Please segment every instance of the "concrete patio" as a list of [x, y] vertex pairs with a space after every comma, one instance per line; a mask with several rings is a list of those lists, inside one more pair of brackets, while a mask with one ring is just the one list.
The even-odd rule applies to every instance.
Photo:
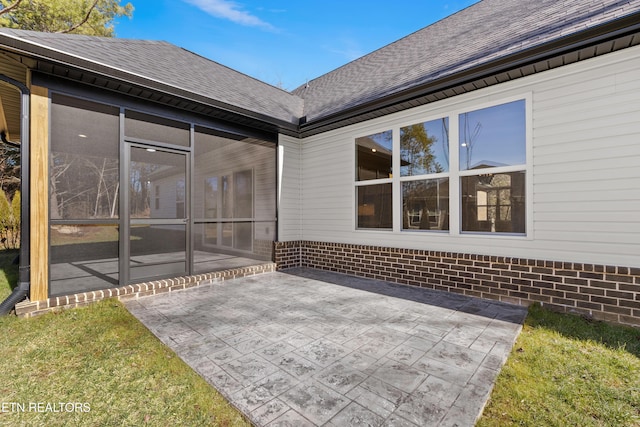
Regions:
[[488, 398], [496, 377], [512, 346], [526, 314], [523, 307], [308, 269], [298, 269], [231, 280], [127, 302], [127, 308], [257, 426], [472, 426], [480, 414]]

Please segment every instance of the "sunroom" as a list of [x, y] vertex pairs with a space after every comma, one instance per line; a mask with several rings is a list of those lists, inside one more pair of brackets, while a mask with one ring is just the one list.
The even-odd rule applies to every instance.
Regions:
[[[23, 188], [33, 190], [24, 199], [23, 280], [30, 282], [30, 300], [37, 301], [168, 278], [183, 277], [273, 262], [273, 244], [277, 238], [276, 213], [277, 134], [283, 125], [293, 127], [293, 123], [281, 119], [295, 116], [289, 109], [291, 95], [167, 43], [131, 41], [2, 30], [4, 50], [0, 58], [1, 69], [13, 76], [2, 83], [3, 104], [16, 107], [2, 117], [11, 124], [12, 136], [19, 139], [24, 128], [23, 161]], [[231, 88], [240, 85], [253, 89], [253, 93], [274, 92], [270, 98], [284, 107], [263, 105]], [[107, 66], [99, 59], [116, 49], [121, 53]], [[214, 100], [232, 96], [234, 107]], [[182, 63], [192, 64], [192, 74], [185, 74]], [[221, 90], [227, 94], [212, 96], [211, 91]], [[227, 80], [227, 88], [219, 86], [219, 79]]]
[[275, 232], [275, 174], [276, 166], [275, 145], [268, 134], [259, 138], [222, 131], [213, 127], [141, 112], [136, 110], [56, 93], [51, 94], [51, 130], [49, 183], [50, 297], [146, 281], [157, 278], [188, 275], [254, 264], [258, 261], [270, 261]]

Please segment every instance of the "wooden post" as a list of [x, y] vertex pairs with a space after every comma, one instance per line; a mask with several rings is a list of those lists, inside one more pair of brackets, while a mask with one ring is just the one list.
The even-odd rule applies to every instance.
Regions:
[[49, 202], [48, 198], [49, 188], [49, 106], [48, 89], [37, 86], [31, 86], [30, 113], [30, 191], [30, 264], [31, 278], [30, 297], [31, 301], [40, 301], [48, 298], [49, 273], [48, 269], [49, 257], [48, 251], [49, 247]]

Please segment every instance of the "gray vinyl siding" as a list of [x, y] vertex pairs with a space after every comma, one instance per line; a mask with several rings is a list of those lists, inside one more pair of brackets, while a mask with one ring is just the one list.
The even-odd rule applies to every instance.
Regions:
[[[627, 258], [625, 265], [640, 265], [640, 258], [640, 78], [640, 49], [634, 48], [599, 59], [585, 62], [584, 70], [543, 84], [535, 90], [534, 119], [535, 165], [534, 169], [535, 189], [535, 202], [534, 206], [536, 243], [543, 247], [554, 248], [570, 257], [574, 252], [581, 253], [588, 261], [618, 264]], [[580, 63], [571, 69], [580, 69]]]
[[280, 134], [278, 146], [278, 228], [278, 240], [283, 241], [290, 241], [299, 240], [301, 236], [302, 213], [301, 208], [301, 180], [300, 157], [301, 153], [299, 140], [295, 138]]

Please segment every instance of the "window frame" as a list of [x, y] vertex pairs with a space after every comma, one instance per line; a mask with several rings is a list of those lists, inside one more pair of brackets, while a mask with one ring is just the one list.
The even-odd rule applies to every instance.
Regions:
[[[353, 139], [352, 152], [352, 164], [354, 167], [354, 171], [352, 175], [353, 179], [353, 188], [354, 206], [352, 215], [353, 223], [353, 227], [356, 231], [377, 232], [384, 232], [386, 233], [395, 231], [396, 209], [394, 195], [396, 191], [394, 182], [397, 181], [395, 171], [399, 171], [396, 166], [396, 151], [397, 129], [389, 127], [375, 129], [375, 130], [357, 136]], [[358, 139], [384, 133], [391, 130], [392, 152], [391, 177], [387, 178], [382, 178], [358, 180], [358, 158], [357, 154], [358, 148]], [[383, 184], [391, 184], [392, 204], [391, 212], [392, 218], [392, 228], [373, 228], [359, 227], [358, 222], [359, 211], [358, 198], [358, 193], [359, 187], [378, 185]]]

